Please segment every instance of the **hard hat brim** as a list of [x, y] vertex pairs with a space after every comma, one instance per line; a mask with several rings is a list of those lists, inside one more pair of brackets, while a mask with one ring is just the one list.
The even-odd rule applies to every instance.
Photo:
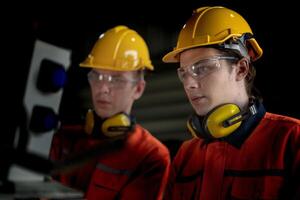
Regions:
[[183, 49], [178, 49], [173, 51], [172, 51], [168, 53], [162, 58], [163, 62], [168, 63], [174, 63], [179, 62], [179, 53], [181, 53], [181, 52], [185, 50]]
[[87, 64], [83, 62], [79, 64], [80, 67], [89, 68], [101, 69], [105, 70], [120, 71], [131, 71], [144, 70], [148, 70], [153, 71], [154, 69], [153, 65], [152, 64], [145, 66], [142, 68], [140, 67], [134, 68], [130, 70], [126, 68], [121, 68], [115, 69], [117, 68], [113, 67], [106, 65], [108, 66], [103, 66]]

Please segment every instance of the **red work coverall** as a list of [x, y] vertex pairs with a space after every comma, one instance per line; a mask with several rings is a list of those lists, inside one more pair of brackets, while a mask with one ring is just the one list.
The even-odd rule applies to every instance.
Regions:
[[[69, 172], [55, 176], [53, 178], [68, 186], [81, 190], [86, 193], [87, 200], [98, 199], [108, 200], [113, 199], [131, 200], [140, 199], [152, 200], [161, 199], [168, 179], [170, 163], [170, 158], [168, 149], [148, 132], [140, 126], [136, 125], [134, 131], [128, 134], [122, 145], [112, 147], [111, 151], [105, 152], [90, 160], [83, 165]], [[70, 126], [60, 131], [53, 136], [52, 147], [50, 153], [50, 159], [57, 161], [63, 161], [70, 158], [70, 155], [84, 152], [98, 145], [101, 149], [101, 140], [94, 139], [87, 137], [82, 137], [84, 133], [82, 126]]]
[[235, 146], [223, 140], [216, 140], [211, 142], [207, 142], [203, 139], [197, 138], [192, 139], [184, 143], [180, 148], [176, 156], [175, 156], [167, 192], [166, 199], [181, 200], [225, 200], [232, 199], [236, 200], [241, 199], [245, 200], [262, 199], [300, 199], [300, 120], [294, 119], [289, 117], [266, 113], [255, 128], [243, 142], [240, 147]]

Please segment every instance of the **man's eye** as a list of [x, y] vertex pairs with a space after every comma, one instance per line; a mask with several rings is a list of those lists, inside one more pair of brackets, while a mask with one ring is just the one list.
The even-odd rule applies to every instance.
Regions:
[[194, 73], [197, 74], [202, 74], [206, 72], [207, 71], [207, 67], [205, 66], [199, 66], [195, 68], [194, 69]]
[[118, 76], [112, 76], [112, 80], [110, 81], [115, 82], [124, 82], [124, 79], [122, 77]]
[[185, 71], [182, 69], [178, 69], [178, 74], [180, 78], [185, 78], [186, 76], [186, 71]]
[[180, 75], [182, 78], [186, 78], [186, 72], [181, 72]]
[[208, 73], [214, 69], [214, 67], [215, 66], [211, 65], [207, 64], [209, 65], [203, 65], [198, 67], [194, 69], [194, 72], [197, 74], [204, 74]]

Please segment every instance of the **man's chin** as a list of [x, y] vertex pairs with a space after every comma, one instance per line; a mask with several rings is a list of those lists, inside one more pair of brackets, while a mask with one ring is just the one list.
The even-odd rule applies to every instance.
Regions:
[[203, 116], [207, 115], [207, 113], [211, 110], [206, 108], [204, 109], [198, 109], [200, 108], [196, 109], [194, 108], [198, 116]]
[[104, 111], [96, 111], [97, 115], [102, 118], [105, 119], [103, 118], [108, 118], [112, 116], [114, 114], [112, 112]]

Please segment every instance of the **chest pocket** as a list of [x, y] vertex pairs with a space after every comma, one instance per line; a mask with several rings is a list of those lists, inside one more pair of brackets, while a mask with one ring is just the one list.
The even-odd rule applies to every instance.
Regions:
[[279, 199], [280, 192], [283, 186], [283, 177], [281, 176], [265, 176], [261, 177], [235, 177], [233, 182], [231, 195], [233, 200], [241, 200], [239, 199], [248, 200], [274, 200]]
[[120, 192], [126, 185], [127, 182], [132, 172], [130, 170], [113, 168], [109, 166], [105, 165], [101, 163], [97, 163], [96, 169], [93, 175], [92, 179], [87, 196], [87, 199], [91, 200], [95, 199], [108, 200], [117, 199]]

